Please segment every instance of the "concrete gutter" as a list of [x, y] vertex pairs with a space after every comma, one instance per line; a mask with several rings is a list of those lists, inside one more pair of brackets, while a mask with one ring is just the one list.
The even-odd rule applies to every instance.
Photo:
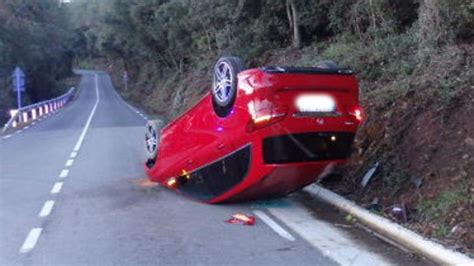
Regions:
[[444, 265], [474, 265], [474, 260], [461, 253], [447, 249], [441, 245], [428, 240], [420, 235], [404, 227], [378, 215], [374, 214], [337, 194], [315, 184], [312, 184], [303, 190], [322, 200], [351, 215], [374, 231], [402, 246], [412, 252], [425, 257], [437, 263]]

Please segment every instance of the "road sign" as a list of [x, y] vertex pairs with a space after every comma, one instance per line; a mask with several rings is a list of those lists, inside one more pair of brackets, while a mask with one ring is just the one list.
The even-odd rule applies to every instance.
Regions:
[[25, 75], [23, 71], [18, 67], [16, 67], [12, 76], [13, 90], [16, 91], [24, 92], [25, 90]]
[[25, 75], [23, 71], [18, 67], [16, 67], [12, 76], [13, 90], [17, 92], [17, 103], [18, 109], [20, 109], [22, 104], [21, 103], [21, 92], [24, 92], [25, 90]]

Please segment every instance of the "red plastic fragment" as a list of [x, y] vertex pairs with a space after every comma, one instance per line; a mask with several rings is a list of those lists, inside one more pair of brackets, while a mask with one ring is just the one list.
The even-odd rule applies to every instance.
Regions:
[[255, 223], [255, 216], [242, 214], [237, 213], [239, 214], [234, 214], [230, 219], [225, 221], [226, 222], [232, 224], [252, 225], [256, 224]]

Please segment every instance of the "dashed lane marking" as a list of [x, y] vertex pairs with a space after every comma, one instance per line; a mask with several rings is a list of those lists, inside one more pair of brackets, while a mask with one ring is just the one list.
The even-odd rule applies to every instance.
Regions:
[[60, 178], [64, 178], [68, 176], [69, 172], [69, 170], [67, 169], [63, 169], [60, 174], [59, 177]]
[[282, 237], [290, 241], [295, 241], [295, 239], [292, 235], [279, 225], [276, 222], [263, 212], [258, 210], [257, 210], [253, 212], [255, 213], [255, 214], [272, 229], [278, 234]]
[[69, 159], [69, 161], [68, 159], [65, 165], [67, 167], [73, 166], [71, 165], [75, 162], [74, 161], [73, 159]]
[[3, 139], [7, 139], [12, 137], [12, 135], [7, 135], [3, 137]]
[[26, 253], [32, 250], [35, 246], [42, 232], [42, 228], [33, 228], [29, 233], [24, 242], [19, 252], [22, 253]]
[[63, 182], [56, 182], [50, 192], [50, 194], [57, 194], [61, 191], [63, 184]]
[[[77, 152], [80, 148], [91, 123], [91, 121], [96, 110], [100, 100], [99, 95], [99, 91], [98, 76], [96, 73], [95, 78], [96, 101], [92, 110], [78, 140], [75, 145], [74, 150], [70, 155], [71, 158], [77, 157]], [[35, 246], [42, 232], [43, 228], [33, 228], [28, 234], [24, 242], [19, 251], [21, 253], [26, 253], [32, 250]], [[39, 214], [38, 214], [41, 218], [49, 216], [52, 211], [55, 204], [54, 200], [47, 200], [44, 204]], [[63, 186], [63, 182], [56, 182], [50, 192], [50, 194], [56, 194], [60, 192]], [[67, 177], [69, 173], [69, 169], [63, 169], [59, 175], [59, 178], [63, 178]], [[66, 167], [70, 167], [73, 163], [73, 159], [68, 159], [66, 163]], [[20, 133], [23, 131], [21, 130], [14, 133]], [[36, 120], [41, 122], [41, 119]], [[51, 114], [49, 114], [45, 117], [47, 117]]]
[[45, 202], [42, 209], [41, 210], [39, 214], [39, 217], [45, 217], [49, 216], [54, 206], [55, 202], [51, 200], [49, 200]]

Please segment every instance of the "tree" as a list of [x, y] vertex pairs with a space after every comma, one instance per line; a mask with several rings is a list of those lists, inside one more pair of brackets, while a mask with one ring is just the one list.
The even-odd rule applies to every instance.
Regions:
[[302, 46], [301, 35], [299, 21], [299, 15], [296, 4], [294, 0], [287, 0], [286, 3], [286, 7], [289, 24], [290, 29], [292, 29], [293, 36], [292, 38], [293, 42], [293, 46], [296, 48], [301, 48]]

